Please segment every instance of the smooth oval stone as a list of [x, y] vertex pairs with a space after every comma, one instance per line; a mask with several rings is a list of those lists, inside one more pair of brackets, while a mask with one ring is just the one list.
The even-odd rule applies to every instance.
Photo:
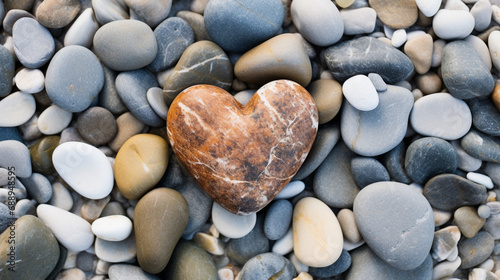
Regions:
[[[212, 40], [226, 51], [235, 52], [243, 52], [270, 38], [278, 32], [282, 24], [284, 15], [284, 9], [282, 3], [277, 0], [268, 1], [264, 0], [253, 0], [255, 1], [244, 0], [237, 2], [230, 2], [223, 0], [212, 0], [207, 5], [204, 12], [204, 21], [207, 32]], [[231, 37], [226, 35], [231, 33]]]
[[77, 252], [88, 249], [94, 241], [94, 236], [91, 230], [91, 225], [84, 219], [72, 213], [48, 204], [40, 204], [37, 208], [37, 215], [50, 229], [59, 242], [66, 248], [69, 250]]
[[454, 213], [454, 222], [458, 227], [463, 236], [467, 238], [473, 238], [479, 231], [484, 225], [486, 221], [479, 216], [475, 207], [464, 206], [457, 209]]
[[145, 127], [145, 124], [138, 120], [132, 113], [126, 112], [120, 116], [116, 119], [118, 130], [116, 135], [114, 139], [107, 144], [113, 151], [117, 152], [126, 141], [131, 137], [142, 132]]
[[32, 174], [32, 169], [30, 153], [27, 147], [21, 142], [14, 140], [6, 140], [0, 142], [0, 167], [13, 171], [17, 177], [22, 178], [29, 178]]
[[147, 24], [152, 27], [156, 26], [166, 19], [171, 9], [172, 4], [172, 0], [149, 1], [137, 0], [122, 0], [130, 9], [136, 17]]
[[500, 112], [491, 101], [490, 99], [483, 99], [475, 98], [470, 100], [469, 105], [472, 112], [472, 122], [475, 128], [480, 131], [487, 134], [494, 136], [500, 136]]
[[388, 83], [393, 84], [407, 78], [413, 71], [414, 67], [410, 59], [399, 50], [384, 43], [372, 37], [364, 37], [345, 41], [337, 44], [325, 50], [324, 55], [328, 68], [339, 82], [343, 82], [350, 77], [359, 74], [367, 75], [370, 73], [377, 73]]
[[357, 75], [347, 79], [343, 84], [342, 89], [343, 94], [349, 103], [351, 105], [358, 110], [363, 111], [370, 111], [376, 108], [379, 103], [379, 99], [377, 91], [371, 81], [367, 76], [363, 75]]
[[404, 52], [412, 61], [416, 72], [420, 74], [424, 74], [428, 72], [431, 66], [432, 59], [433, 45], [433, 40], [431, 35], [427, 34], [423, 34], [411, 39], [410, 39], [405, 43], [404, 48]]
[[[17, 72], [14, 78], [17, 87], [21, 92], [32, 94], [40, 92], [44, 87], [44, 83], [45, 79], [42, 70], [37, 69], [24, 68]], [[4, 69], [7, 65], [8, 68], [8, 62]]]
[[[432, 245], [434, 233], [434, 219], [431, 206], [424, 196], [407, 185], [395, 182], [379, 182], [370, 185], [361, 190], [354, 201], [353, 211], [359, 231], [368, 245], [383, 261], [396, 268], [403, 270], [412, 270], [422, 265], [428, 256]], [[406, 209], [413, 209], [407, 212]], [[392, 217], [386, 220], [388, 216]]]
[[7, 95], [11, 92], [12, 86], [13, 76], [14, 78], [15, 64], [14, 57], [7, 48], [2, 45], [0, 48], [0, 97], [3, 97]]
[[19, 19], [25, 17], [29, 17], [35, 20], [35, 16], [29, 12], [25, 10], [21, 9], [11, 9], [6, 13], [2, 23], [4, 31], [8, 34], [12, 35], [12, 28], [15, 22]]
[[475, 158], [486, 161], [491, 162], [500, 163], [500, 141], [498, 138], [490, 136], [474, 130], [470, 130], [461, 140], [461, 145], [464, 150], [470, 155]]
[[414, 24], [417, 20], [418, 16], [418, 9], [415, 1], [410, 0], [406, 0], [395, 2], [388, 0], [369, 0], [369, 5], [377, 12], [377, 16], [383, 24], [390, 28], [395, 29], [400, 29], [409, 27]]
[[200, 230], [210, 217], [212, 205], [212, 199], [192, 180], [188, 180], [182, 184], [175, 189], [182, 194], [188, 204], [189, 208], [189, 220], [186, 228], [183, 233], [183, 238], [187, 239]]
[[102, 89], [99, 95], [99, 106], [104, 107], [112, 113], [116, 115], [122, 114], [126, 112], [127, 108], [120, 98], [116, 89], [115, 80], [117, 75], [115, 72], [102, 64], [104, 72], [104, 84]]
[[50, 135], [57, 134], [63, 131], [70, 123], [72, 119], [72, 113], [65, 110], [58, 106], [53, 104], [42, 112], [39, 117], [37, 123], [40, 132], [46, 135]]
[[315, 101], [316, 105], [318, 109], [319, 120], [319, 124], [323, 124], [328, 122], [334, 118], [340, 110], [342, 103], [343, 96], [342, 93], [342, 87], [337, 81], [328, 79], [319, 79], [309, 84], [307, 89]]
[[73, 23], [66, 33], [64, 37], [64, 46], [75, 45], [79, 45], [85, 47], [90, 48], [92, 44], [94, 36], [99, 27], [99, 25], [95, 17], [93, 9], [87, 7], [78, 17]]
[[114, 70], [119, 71], [125, 71], [138, 69], [147, 66], [155, 59], [158, 49], [157, 41], [153, 32], [149, 26], [141, 21], [133, 20], [117, 20], [104, 25], [98, 29], [93, 40], [94, 50], [97, 56], [102, 60], [105, 65]]
[[128, 12], [129, 10], [127, 6], [121, 1], [114, 0], [106, 1], [92, 0], [91, 4], [95, 14], [95, 16], [100, 25], [104, 25], [110, 22], [120, 20], [124, 20], [130, 17]]
[[137, 254], [136, 240], [134, 234], [130, 234], [127, 238], [121, 241], [108, 241], [100, 238], [96, 238], [94, 246], [96, 256], [101, 260], [112, 263], [124, 262], [128, 262], [134, 260]]
[[401, 270], [388, 264], [379, 257], [367, 246], [363, 246], [350, 252], [352, 261], [351, 267], [348, 271], [345, 279], [350, 280], [361, 280], [365, 279], [382, 280], [418, 279], [421, 280], [432, 279], [433, 271], [433, 261], [429, 254], [421, 265], [414, 269], [408, 270]]
[[46, 74], [46, 90], [49, 97], [54, 103], [63, 109], [70, 112], [80, 112], [89, 107], [93, 100], [99, 93], [103, 86], [104, 82], [104, 74], [100, 63], [96, 56], [88, 49], [81, 46], [74, 45], [63, 48], [56, 53], [48, 66]]
[[199, 247], [193, 242], [181, 240], [176, 247], [172, 255], [172, 257], [165, 271], [163, 272], [166, 277], [162, 279], [172, 280], [183, 279], [196, 279], [217, 280], [218, 278], [216, 267], [210, 255], [205, 251]]
[[462, 261], [461, 265], [460, 267], [464, 269], [475, 267], [483, 262], [492, 254], [494, 247], [495, 242], [493, 237], [489, 233], [485, 231], [480, 231], [477, 235], [469, 239], [465, 238], [461, 240], [458, 244], [459, 255]]
[[128, 139], [118, 152], [116, 156], [114, 167], [116, 183], [121, 193], [127, 198], [132, 200], [136, 200], [140, 198], [158, 183], [165, 172], [168, 164], [168, 149], [167, 142], [162, 137], [151, 134], [139, 134]]
[[168, 113], [168, 108], [165, 102], [163, 95], [163, 91], [161, 88], [157, 87], [153, 87], [147, 90], [146, 96], [148, 103], [155, 113], [163, 119], [166, 120], [166, 117]]
[[257, 215], [257, 220], [254, 227], [249, 233], [244, 236], [240, 238], [231, 239], [227, 244], [226, 248], [227, 256], [235, 263], [243, 265], [253, 257], [259, 254], [261, 254], [269, 251], [270, 247], [269, 242], [264, 232], [264, 215]]
[[292, 279], [295, 275], [295, 270], [292, 263], [286, 258], [276, 253], [269, 253], [271, 252], [258, 255], [249, 260], [243, 267], [239, 274], [238, 279], [241, 280], [266, 279], [281, 280], [285, 280]]
[[92, 231], [98, 238], [109, 241], [121, 241], [125, 239], [129, 236], [132, 231], [132, 222], [126, 216], [120, 215], [112, 215], [104, 217], [95, 220], [92, 224]]
[[34, 198], [39, 204], [46, 203], [51, 199], [53, 193], [52, 186], [50, 182], [46, 177], [41, 174], [37, 173], [32, 173], [31, 177], [26, 178], [22, 178], [21, 181], [26, 188], [30, 196]]
[[[59, 259], [60, 251], [57, 241], [50, 229], [37, 217], [30, 215], [25, 215], [19, 219], [0, 234], [0, 261], [3, 265], [0, 271], [0, 277], [3, 279], [46, 279], [55, 267]], [[10, 270], [11, 267], [14, 271]]]
[[234, 73], [237, 79], [244, 82], [261, 85], [274, 80], [281, 79], [287, 79], [295, 81], [303, 86], [307, 86], [311, 80], [312, 74], [312, 70], [310, 61], [299, 37], [292, 34], [281, 34], [270, 39], [255, 47], [244, 54], [239, 58], [234, 67]]
[[438, 137], [447, 140], [455, 140], [464, 136], [470, 130], [472, 123], [472, 117], [470, 109], [464, 101], [458, 99], [447, 93], [436, 93], [422, 97], [415, 102], [410, 117], [410, 123], [415, 131], [421, 135]]
[[158, 72], [173, 66], [179, 59], [186, 48], [194, 42], [195, 37], [193, 30], [187, 22], [181, 18], [177, 17], [172, 17], [165, 20], [155, 28], [154, 32], [158, 45], [158, 51], [155, 58], [149, 66], [153, 71]]
[[69, 190], [60, 183], [56, 182], [57, 183], [52, 184], [52, 188], [53, 192], [52, 196], [49, 202], [49, 204], [57, 207], [67, 211], [70, 211], [73, 206], [73, 199]]
[[135, 280], [160, 280], [160, 278], [154, 275], [144, 272], [140, 267], [128, 264], [114, 264], [109, 267], [108, 273], [110, 280], [122, 280], [126, 279]]
[[29, 121], [34, 114], [36, 109], [36, 103], [34, 97], [30, 94], [19, 91], [9, 95], [1, 100], [0, 101], [0, 110], [2, 113], [0, 117], [0, 126], [5, 127], [14, 127], [19, 126]]
[[277, 253], [284, 256], [288, 254], [293, 251], [293, 232], [292, 228], [289, 228], [289, 229], [284, 236], [277, 240], [276, 241], [273, 245], [271, 251], [275, 253]]
[[351, 257], [349, 253], [345, 250], [342, 250], [342, 252], [339, 258], [336, 262], [329, 266], [317, 268], [315, 267], [311, 267], [308, 272], [312, 275], [318, 277], [331, 277], [339, 275], [345, 272], [351, 265]]
[[447, 40], [458, 39], [462, 39], [468, 36], [473, 30], [475, 25], [475, 21], [473, 15], [467, 11], [461, 10], [456, 10], [440, 9], [433, 18], [432, 25], [434, 31], [437, 36], [442, 39]]
[[390, 181], [390, 177], [388, 172], [384, 166], [378, 161], [375, 158], [357, 157], [351, 160], [351, 170], [355, 181], [359, 188], [361, 189], [373, 183], [383, 181]]
[[348, 242], [357, 243], [363, 240], [362, 239], [362, 238], [357, 227], [355, 220], [354, 214], [351, 209], [345, 208], [338, 212], [337, 217], [339, 221], [339, 223], [342, 229], [343, 235], [346, 241]]
[[271, 240], [278, 240], [286, 234], [292, 220], [293, 208], [292, 204], [287, 200], [278, 200], [270, 204], [264, 223], [264, 232], [267, 238]]
[[199, 84], [206, 84], [216, 86], [229, 91], [233, 78], [233, 67], [229, 59], [222, 49], [211, 41], [199, 41], [189, 46], [182, 55], [164, 85], [164, 94], [165, 100], [169, 105], [179, 93], [188, 87]]
[[215, 226], [220, 233], [227, 237], [232, 238], [240, 238], [246, 236], [254, 227], [257, 221], [257, 217], [255, 213], [253, 213], [243, 216], [234, 214], [226, 210], [214, 202], [212, 209], [212, 220]]
[[472, 45], [466, 41], [458, 40], [446, 44], [443, 50], [441, 68], [443, 82], [451, 94], [455, 97], [461, 99], [467, 99], [489, 95], [494, 90], [494, 81], [489, 69], [484, 63]]
[[454, 174], [440, 174], [427, 181], [424, 188], [423, 193], [431, 205], [435, 208], [443, 210], [454, 210], [460, 207], [469, 205], [473, 206], [481, 203], [487, 199], [487, 189], [482, 185], [476, 183]]
[[305, 184], [301, 181], [292, 181], [286, 185], [275, 198], [275, 200], [282, 199], [288, 199], [293, 197], [302, 192], [305, 188]]
[[94, 106], [88, 109], [80, 114], [76, 123], [76, 127], [83, 139], [84, 139], [93, 145], [97, 146], [105, 144], [112, 140], [115, 136], [118, 128], [114, 117], [111, 112], [101, 107]]
[[52, 160], [55, 168], [60, 177], [77, 192], [84, 197], [91, 199], [100, 199], [105, 197], [111, 193], [114, 183], [113, 170], [106, 156], [98, 149], [91, 145], [79, 142], [67, 142], [57, 146], [52, 155]]
[[436, 175], [444, 173], [452, 173], [458, 168], [458, 159], [455, 151], [452, 145], [448, 142], [439, 138], [433, 137], [424, 137], [411, 143], [407, 150], [405, 160], [405, 170], [409, 177], [415, 182], [422, 185], [426, 183], [431, 178]]
[[17, 20], [14, 24], [12, 30], [13, 43], [16, 56], [23, 65], [28, 68], [38, 68], [42, 66], [50, 60], [55, 51], [55, 45], [54, 40], [49, 30], [36, 21], [34, 18], [24, 17]]
[[[376, 24], [377, 14], [375, 10], [366, 6], [361, 8], [351, 9], [342, 9], [340, 12], [343, 21], [344, 27], [344, 35], [356, 35], [368, 33], [372, 33], [374, 31]], [[335, 3], [339, 4], [338, 1]]]
[[29, 148], [29, 151], [31, 159], [31, 163], [33, 167], [33, 171], [41, 173], [45, 175], [49, 175], [56, 172], [52, 160], [52, 156], [55, 149], [59, 144], [60, 140], [60, 136], [47, 136], [42, 138]]
[[66, 26], [73, 21], [79, 12], [81, 8], [80, 1], [76, 0], [48, 0], [43, 2], [36, 8], [36, 17], [38, 21], [43, 25], [48, 28], [61, 28]]
[[175, 247], [181, 236], [188, 222], [189, 211], [187, 203], [181, 194], [173, 189], [160, 188], [151, 191], [141, 198], [135, 207], [134, 216], [134, 230], [136, 238], [137, 250], [137, 257], [139, 264], [146, 272], [154, 274], [158, 273], [166, 267], [170, 259]]
[[413, 105], [414, 98], [410, 91], [402, 87], [389, 85], [387, 90], [379, 93], [379, 104], [376, 109], [369, 111], [359, 111], [347, 102], [343, 108], [340, 123], [342, 137], [347, 146], [356, 153], [363, 156], [376, 156], [388, 152], [398, 145], [403, 139], [406, 133], [409, 115]]
[[486, 187], [488, 189], [492, 189], [494, 188], [494, 184], [490, 177], [489, 177], [486, 175], [480, 173], [472, 172], [468, 172], [466, 176], [466, 178], [472, 181], [482, 185]]
[[342, 252], [343, 242], [343, 237], [341, 228], [335, 215], [329, 207], [318, 198], [307, 197], [300, 200], [295, 206], [293, 214], [293, 243], [294, 253], [299, 260], [304, 264], [313, 267], [324, 267], [333, 264], [340, 256]]
[[310, 42], [318, 46], [329, 46], [334, 44], [341, 39], [344, 32], [344, 24], [341, 16], [335, 4], [327, 0], [297, 0], [292, 2], [291, 7], [291, 16], [295, 26], [302, 35]]

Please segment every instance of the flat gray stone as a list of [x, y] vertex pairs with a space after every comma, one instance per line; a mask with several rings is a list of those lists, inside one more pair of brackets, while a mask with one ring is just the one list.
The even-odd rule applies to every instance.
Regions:
[[187, 180], [175, 189], [180, 192], [186, 200], [189, 207], [189, 218], [188, 223], [183, 233], [183, 237], [186, 239], [190, 239], [193, 234], [200, 231], [201, 227], [205, 224], [210, 216], [212, 205], [213, 204], [212, 200], [197, 184], [194, 180]]
[[475, 128], [480, 131], [487, 134], [494, 136], [500, 136], [500, 113], [493, 103], [490, 98], [473, 98], [468, 103], [472, 112], [472, 122]]
[[0, 97], [4, 97], [10, 93], [12, 88], [12, 83], [14, 75], [15, 65], [14, 57], [12, 55], [9, 50], [2, 45], [0, 45]]
[[24, 17], [17, 20], [14, 24], [12, 30], [13, 43], [16, 56], [23, 65], [28, 68], [38, 68], [42, 66], [50, 60], [55, 51], [55, 42], [49, 30], [43, 26], [34, 19], [29, 17]]
[[355, 181], [359, 188], [361, 189], [373, 183], [383, 181], [389, 181], [390, 177], [387, 170], [379, 161], [374, 158], [360, 157], [356, 157], [351, 160], [351, 170]]
[[500, 163], [500, 140], [496, 137], [490, 136], [474, 130], [470, 130], [461, 140], [461, 145], [464, 150], [471, 156], [489, 162]]
[[53, 192], [52, 186], [49, 180], [43, 175], [39, 173], [32, 173], [31, 177], [20, 179], [23, 184], [26, 188], [29, 195], [33, 198], [40, 204], [48, 202], [52, 196]]
[[282, 199], [271, 202], [264, 221], [264, 232], [267, 238], [271, 240], [277, 240], [283, 237], [287, 232], [291, 224], [293, 211], [293, 206], [287, 199]]
[[463, 238], [458, 244], [459, 256], [462, 261], [460, 268], [466, 269], [474, 267], [480, 264], [490, 257], [493, 251], [495, 244], [494, 238], [486, 231], [481, 231], [471, 239]]
[[389, 173], [391, 178], [398, 182], [406, 184], [410, 184], [412, 181], [408, 176], [405, 171], [404, 164], [406, 149], [405, 143], [402, 141], [393, 149], [387, 153], [383, 155], [381, 160], [387, 169], [388, 173]]
[[0, 141], [0, 167], [7, 169], [14, 172], [17, 177], [22, 178], [29, 178], [32, 174], [32, 170], [30, 153], [27, 147], [21, 142], [13, 140]]

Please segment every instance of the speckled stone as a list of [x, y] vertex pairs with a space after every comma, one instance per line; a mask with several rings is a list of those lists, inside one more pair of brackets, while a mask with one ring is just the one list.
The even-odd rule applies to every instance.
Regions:
[[193, 242], [181, 240], [176, 247], [172, 255], [172, 257], [166, 269], [163, 273], [166, 280], [195, 279], [217, 280], [218, 276], [216, 267], [210, 255]]
[[[170, 143], [177, 156], [202, 188], [219, 204], [233, 213], [251, 213], [259, 210], [269, 203], [292, 178], [306, 157], [313, 143], [317, 128], [317, 110], [314, 101], [304, 88], [291, 81], [281, 80], [269, 83], [260, 89], [246, 106], [242, 107], [231, 95], [219, 88], [206, 85], [195, 86], [181, 93], [174, 101], [170, 107], [167, 119], [167, 130]], [[241, 134], [247, 137], [245, 145], [241, 145]], [[228, 193], [229, 189], [233, 195], [229, 200]], [[296, 145], [299, 140], [302, 144], [298, 148]], [[281, 161], [274, 161], [277, 156]], [[228, 129], [235, 133], [227, 133]], [[249, 193], [249, 186], [253, 187]], [[236, 119], [239, 125], [235, 125]], [[186, 129], [188, 123], [190, 129]], [[197, 164], [203, 161], [203, 165]]]
[[116, 121], [112, 113], [105, 109], [104, 108], [95, 106], [88, 109], [79, 115], [76, 125], [76, 127], [83, 138], [90, 143], [96, 146], [102, 145], [107, 143], [112, 140], [115, 136], [117, 132], [117, 126]]
[[4, 97], [10, 93], [12, 88], [12, 83], [14, 75], [15, 65], [14, 57], [13, 56], [8, 49], [3, 46], [0, 46], [0, 97]]
[[42, 2], [36, 9], [36, 14], [37, 21], [48, 28], [61, 28], [66, 26], [73, 21], [81, 9], [81, 5], [80, 1], [76, 0], [48, 0]]
[[42, 66], [50, 60], [55, 51], [55, 42], [49, 30], [43, 26], [34, 19], [29, 17], [24, 17], [17, 20], [12, 27], [12, 31], [13, 45], [16, 56], [23, 66], [30, 68], [37, 68]]
[[342, 91], [342, 86], [337, 81], [328, 79], [320, 79], [310, 83], [307, 89], [315, 101], [318, 109], [319, 119], [319, 124], [323, 124], [328, 122], [334, 118], [340, 110], [342, 103], [343, 98]]
[[49, 175], [55, 172], [52, 160], [52, 154], [55, 149], [59, 144], [60, 138], [59, 136], [47, 136], [42, 138], [29, 148], [30, 152], [31, 160], [33, 171], [41, 173], [45, 175]]
[[265, 253], [256, 256], [249, 260], [243, 267], [239, 274], [238, 279], [241, 280], [267, 279], [280, 280], [285, 280], [292, 279], [296, 275], [295, 270], [291, 262], [286, 258], [278, 254], [274, 253]]
[[480, 131], [487, 134], [494, 136], [500, 136], [500, 111], [496, 108], [494, 103], [488, 98], [482, 98], [484, 99], [477, 98], [473, 98], [469, 102], [470, 109], [472, 113], [472, 122], [475, 128]]
[[490, 162], [500, 163], [500, 141], [497, 137], [493, 137], [471, 129], [461, 140], [461, 145], [464, 150], [470, 155], [478, 159]]
[[369, 0], [369, 4], [377, 13], [377, 17], [387, 26], [394, 29], [398, 29], [410, 27], [412, 25], [417, 21], [418, 15], [418, 8], [416, 2], [412, 0], [407, 0], [394, 2], [390, 0]]
[[458, 245], [459, 255], [462, 261], [461, 265], [460, 267], [464, 269], [475, 267], [485, 261], [493, 252], [494, 246], [495, 244], [494, 239], [487, 231], [481, 231], [472, 238], [469, 239], [465, 238], [460, 241]]

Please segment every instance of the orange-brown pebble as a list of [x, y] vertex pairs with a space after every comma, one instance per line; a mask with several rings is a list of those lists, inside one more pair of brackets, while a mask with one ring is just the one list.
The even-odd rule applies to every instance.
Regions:
[[496, 85], [491, 96], [492, 100], [498, 111], [500, 111], [500, 84], [498, 85]]

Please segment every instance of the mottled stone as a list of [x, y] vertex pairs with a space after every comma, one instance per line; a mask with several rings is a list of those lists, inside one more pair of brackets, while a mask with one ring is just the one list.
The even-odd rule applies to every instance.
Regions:
[[21, 142], [14, 140], [6, 140], [0, 142], [0, 167], [2, 167], [9, 170], [14, 171], [16, 176], [20, 178], [26, 178], [32, 176], [32, 166], [30, 158], [30, 153], [27, 147]]
[[48, 28], [61, 28], [66, 26], [73, 21], [81, 9], [81, 5], [80, 1], [76, 0], [46, 0], [39, 5], [36, 10], [36, 14], [37, 21]]
[[238, 280], [270, 279], [277, 280], [286, 280], [291, 279], [296, 276], [295, 270], [291, 262], [286, 258], [278, 254], [274, 253], [264, 253], [254, 257], [247, 262], [243, 267], [238, 276]]
[[472, 122], [475, 128], [480, 131], [487, 134], [494, 136], [500, 136], [500, 112], [495, 106], [493, 102], [488, 98], [481, 99], [479, 98], [475, 98], [470, 100], [469, 105], [472, 112]]
[[[177, 156], [201, 187], [219, 204], [233, 213], [250, 213], [260, 210], [271, 201], [295, 174], [306, 157], [313, 143], [318, 126], [316, 105], [306, 90], [294, 82], [282, 80], [270, 83], [261, 88], [244, 108], [231, 95], [219, 88], [206, 85], [194, 86], [180, 94], [170, 107], [167, 119], [167, 130], [170, 143]], [[246, 137], [246, 143], [242, 145], [241, 135]], [[300, 147], [296, 147], [297, 142], [301, 142]]]
[[448, 258], [452, 253], [454, 249], [457, 245], [460, 239], [461, 235], [460, 231], [457, 226], [449, 226], [434, 232], [434, 238], [432, 248], [432, 254], [434, 258], [438, 261], [442, 261]]
[[252, 230], [246, 235], [240, 238], [231, 239], [227, 244], [227, 250], [226, 248], [227, 255], [230, 259], [236, 263], [243, 265], [249, 260], [255, 256], [269, 251], [270, 247], [269, 241], [266, 236], [264, 232], [264, 215], [257, 215], [258, 218]]
[[387, 26], [391, 28], [396, 29], [406, 28], [411, 26], [417, 21], [418, 13], [417, 3], [413, 0], [402, 0], [398, 1], [384, 0], [369, 0], [370, 7], [372, 7], [377, 13], [377, 17]]
[[153, 28], [159, 24], [166, 19], [170, 12], [173, 0], [123, 0], [123, 3], [127, 5], [136, 17], [142, 21], [143, 21]]
[[95, 106], [88, 109], [79, 115], [76, 125], [76, 127], [83, 138], [90, 143], [96, 146], [102, 145], [107, 143], [112, 140], [115, 136], [117, 132], [117, 126], [116, 121], [112, 113], [105, 109], [104, 108]]
[[4, 97], [10, 93], [12, 88], [12, 83], [14, 75], [15, 65], [14, 57], [13, 56], [8, 49], [3, 46], [0, 46], [0, 97]]
[[47, 136], [42, 138], [29, 148], [31, 158], [31, 162], [33, 167], [33, 171], [41, 173], [47, 175], [54, 173], [55, 171], [52, 160], [52, 155], [55, 148], [59, 145], [60, 137], [58, 136]]
[[136, 238], [137, 250], [137, 257], [139, 264], [146, 272], [154, 274], [158, 273], [166, 267], [170, 259], [175, 247], [181, 236], [188, 222], [188, 217], [189, 213], [188, 206], [182, 195], [173, 189], [160, 188], [151, 191], [140, 199], [134, 211], [134, 230]]
[[464, 269], [475, 267], [485, 261], [493, 252], [495, 242], [492, 236], [488, 232], [484, 231], [481, 231], [471, 239], [464, 238], [458, 243], [459, 257], [461, 258], [462, 262], [460, 267]]
[[471, 129], [466, 135], [462, 138], [461, 143], [462, 148], [470, 155], [475, 158], [489, 162], [500, 163], [500, 139]]
[[24, 17], [17, 20], [12, 27], [13, 46], [16, 56], [23, 66], [30, 68], [37, 68], [42, 66], [49, 61], [55, 51], [55, 42], [49, 30], [43, 26], [34, 19], [29, 17]]

